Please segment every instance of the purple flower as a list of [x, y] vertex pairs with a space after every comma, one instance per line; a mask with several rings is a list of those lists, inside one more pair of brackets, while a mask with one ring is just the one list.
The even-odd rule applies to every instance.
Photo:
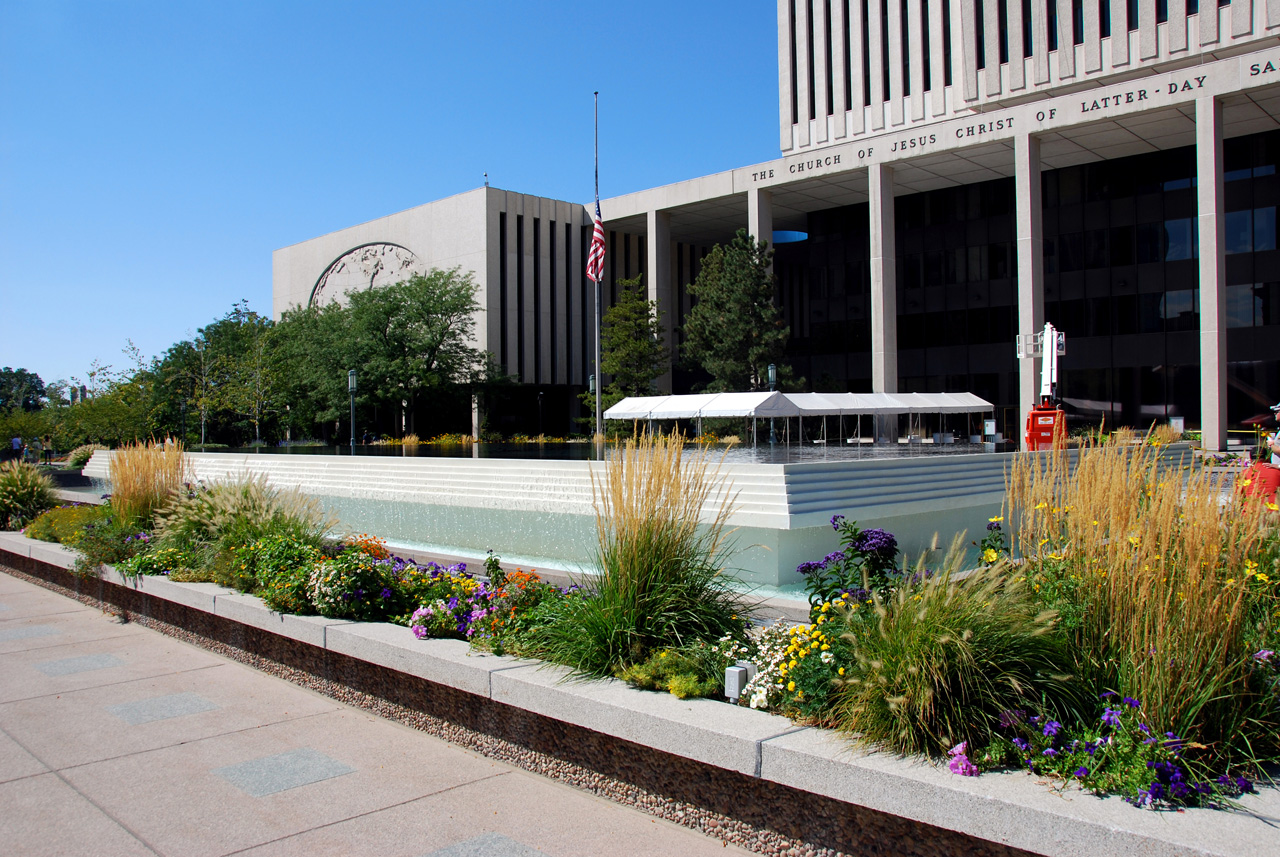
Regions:
[[1050, 747], [1045, 749], [1042, 753], [1043, 756], [1051, 758], [1056, 756], [1058, 752], [1055, 748]]
[[1002, 528], [998, 521], [990, 521], [987, 525], [987, 531], [998, 531]]
[[796, 569], [797, 573], [803, 576], [825, 569], [824, 562], [808, 561], [800, 564]]
[[1253, 655], [1254, 660], [1264, 663], [1269, 663], [1271, 658], [1275, 654], [1274, 651], [1265, 649], [1257, 652]]
[[1101, 718], [1101, 723], [1114, 727], [1120, 727], [1120, 711], [1109, 707], [1106, 707]]
[[1141, 707], [1141, 703], [1137, 700], [1131, 697], [1123, 697], [1123, 702], [1128, 705], [1132, 708], [1136, 709]]
[[845, 516], [841, 514], [837, 514], [832, 517], [830, 522], [833, 529], [838, 530], [841, 522], [845, 520]]
[[1016, 709], [1018, 710], [1005, 710], [1000, 713], [999, 718], [999, 728], [1008, 729], [1020, 724], [1026, 719], [1026, 710]]
[[1012, 739], [1012, 742], [1017, 749], [1024, 753], [1030, 753], [1031, 747], [1027, 741], [1019, 737]]
[[1106, 691], [1098, 695], [1100, 700], [1105, 700], [1118, 695], [1118, 694], [1112, 691]]
[[896, 556], [898, 547], [895, 536], [882, 529], [876, 528], [870, 528], [862, 532], [853, 544], [854, 549], [885, 561], [892, 561]]
[[1063, 726], [1059, 721], [1050, 720], [1043, 726], [1043, 735], [1047, 737], [1056, 737]]
[[392, 590], [389, 588], [384, 588], [381, 593], [381, 596], [384, 600], [392, 597]]
[[839, 563], [843, 563], [846, 559], [846, 555], [841, 551], [837, 550], [825, 556], [823, 560], [823, 565], [829, 565]]
[[1081, 766], [1074, 771], [1073, 774], [1075, 777], [1083, 779], [1089, 775], [1089, 771], [1087, 767]]
[[967, 757], [967, 742], [961, 742], [947, 752], [952, 757], [948, 766], [952, 773], [963, 776], [978, 776], [979, 770]]

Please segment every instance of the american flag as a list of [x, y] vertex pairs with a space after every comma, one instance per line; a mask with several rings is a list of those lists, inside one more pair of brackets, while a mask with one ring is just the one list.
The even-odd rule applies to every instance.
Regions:
[[596, 203], [593, 234], [587, 260], [586, 276], [597, 283], [601, 281], [602, 277], [605, 252], [605, 239], [598, 197]]

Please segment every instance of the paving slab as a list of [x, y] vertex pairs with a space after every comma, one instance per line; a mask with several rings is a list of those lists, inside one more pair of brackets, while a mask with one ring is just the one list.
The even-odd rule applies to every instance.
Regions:
[[[0, 659], [0, 704], [136, 680], [157, 675], [211, 666], [221, 662], [217, 656], [204, 650], [158, 635], [157, 646], [142, 653], [133, 650], [138, 637], [154, 633], [135, 625], [116, 626], [127, 630], [108, 637], [92, 639], [93, 634], [76, 634], [76, 624], [70, 624], [56, 636], [11, 641], [4, 645], [12, 649], [25, 642], [29, 648], [8, 651]], [[71, 616], [74, 622], [92, 626], [112, 624], [100, 616]], [[120, 664], [109, 664], [107, 657], [119, 659]], [[64, 642], [69, 637], [92, 638]]]
[[49, 772], [49, 767], [38, 759], [11, 737], [0, 729], [0, 783], [10, 781]]
[[549, 857], [595, 857], [613, 854], [631, 857], [713, 857], [717, 855], [745, 855], [750, 852], [698, 833], [524, 771], [511, 771], [413, 801], [267, 844], [245, 852], [244, 857], [284, 857], [301, 854], [313, 857], [426, 857], [542, 855]]
[[56, 774], [50, 773], [0, 784], [0, 827], [3, 831], [0, 847], [7, 854], [25, 857], [66, 857], [70, 855], [92, 855], [98, 857], [155, 857], [154, 851], [60, 779]]
[[159, 696], [108, 706], [106, 711], [132, 727], [164, 720], [217, 710], [220, 706], [193, 691]]
[[99, 609], [64, 598], [58, 598], [56, 602], [52, 602], [46, 597], [51, 593], [38, 587], [32, 587], [31, 590], [10, 592], [0, 596], [0, 629], [4, 628], [6, 624], [23, 619], [36, 618], [48, 615], [59, 615], [69, 613], [101, 613]]
[[356, 770], [308, 746], [215, 769], [211, 773], [221, 777], [252, 797], [261, 797], [352, 773]]
[[9, 622], [0, 622], [0, 654], [18, 653], [40, 648], [59, 647], [84, 643], [101, 643], [114, 638], [136, 635], [141, 630], [136, 626], [123, 624], [96, 610], [85, 611], [75, 610], [60, 613], [54, 608], [46, 612], [25, 619]]
[[[360, 711], [346, 709], [211, 737], [61, 771], [69, 783], [163, 853], [211, 857], [296, 834], [314, 827], [379, 810], [489, 776], [506, 767]], [[262, 783], [270, 779], [270, 764], [261, 761], [275, 756], [279, 767], [299, 750], [306, 750], [349, 768], [351, 772], [277, 791], [243, 788], [253, 777], [228, 778], [227, 771], [245, 763], [257, 763]]]
[[[52, 767], [60, 769], [151, 750], [341, 709], [340, 704], [290, 683], [222, 661], [198, 668], [0, 704], [0, 726]], [[167, 639], [155, 634], [154, 646]]]

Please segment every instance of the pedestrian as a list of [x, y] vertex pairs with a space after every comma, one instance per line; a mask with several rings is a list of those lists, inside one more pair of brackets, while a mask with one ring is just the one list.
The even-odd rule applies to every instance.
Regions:
[[43, 451], [43, 463], [48, 464], [52, 464], [53, 450], [53, 445], [51, 436], [46, 434], [42, 439]]
[[370, 432], [367, 430], [365, 430], [362, 437], [362, 444], [368, 446], [371, 442], [372, 438]]
[[37, 436], [32, 438], [29, 448], [28, 461], [34, 464], [40, 462], [42, 458], [43, 446], [41, 439]]
[[[1276, 467], [1280, 467], [1280, 431], [1274, 431], [1269, 434], [1264, 434], [1264, 444], [1266, 448], [1270, 453], [1270, 464]], [[1276, 418], [1277, 423], [1280, 423], [1280, 402], [1270, 408]]]
[[10, 458], [16, 460], [20, 460], [21, 458], [24, 445], [21, 436], [14, 436], [11, 440], [11, 445]]

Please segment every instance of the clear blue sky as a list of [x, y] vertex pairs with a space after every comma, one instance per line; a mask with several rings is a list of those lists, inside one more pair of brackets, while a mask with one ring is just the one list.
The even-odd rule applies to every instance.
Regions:
[[776, 4], [770, 0], [587, 2], [128, 2], [124, 0], [0, 0], [0, 364], [34, 371], [47, 381], [84, 375], [93, 359], [123, 369], [122, 349], [130, 339], [150, 358], [224, 314], [242, 297], [261, 313], [269, 313], [273, 249], [479, 186], [485, 170], [496, 187], [588, 203], [592, 196], [592, 90], [600, 90], [601, 196], [606, 197], [767, 160], [778, 155]]

